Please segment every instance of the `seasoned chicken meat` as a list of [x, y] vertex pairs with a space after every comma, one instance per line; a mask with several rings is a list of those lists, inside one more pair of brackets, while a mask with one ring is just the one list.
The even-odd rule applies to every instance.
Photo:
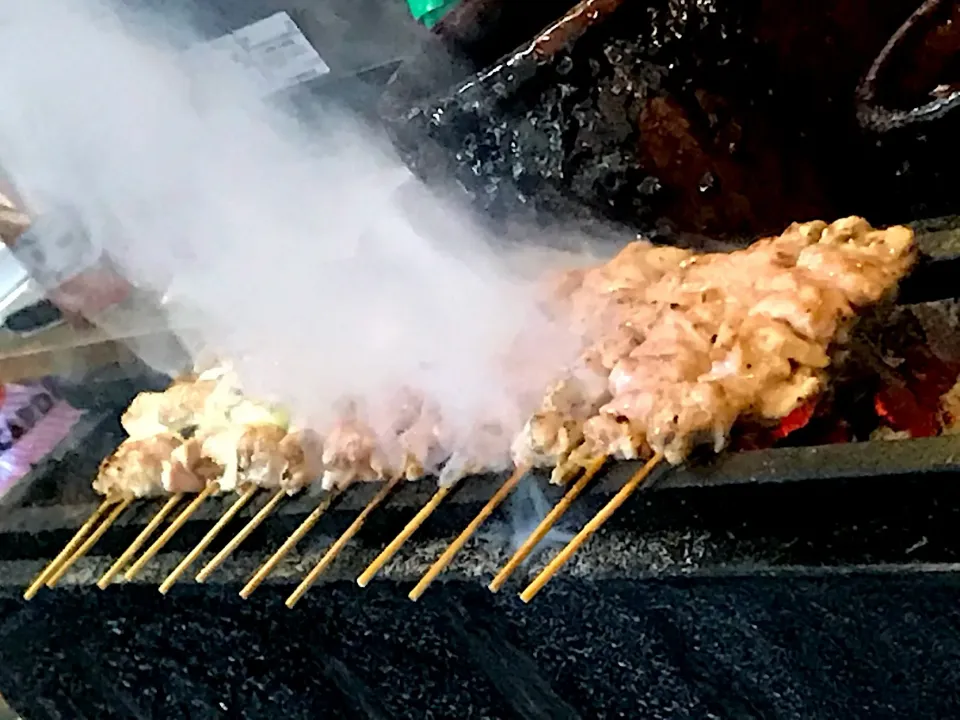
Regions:
[[741, 419], [774, 423], [823, 392], [832, 353], [843, 341], [857, 310], [891, 293], [915, 260], [913, 234], [907, 227], [876, 229], [855, 216], [829, 224], [820, 221], [793, 225], [778, 237], [765, 238], [737, 252], [704, 254], [637, 241], [629, 244], [608, 262], [553, 275], [547, 280], [545, 309], [552, 322], [574, 339], [573, 352], [561, 360], [551, 353], [557, 346], [533, 332], [504, 349], [502, 382], [489, 392], [489, 404], [467, 418], [442, 417], [439, 402], [408, 386], [379, 402], [373, 398], [347, 399], [321, 437], [307, 430], [291, 430], [284, 412], [246, 397], [235, 374], [223, 365], [182, 380], [161, 393], [139, 395], [122, 418], [130, 439], [105, 463], [97, 482], [103, 493], [122, 486], [135, 494], [149, 494], [217, 479], [223, 492], [249, 484], [295, 492], [318, 478], [325, 489], [343, 488], [354, 482], [382, 480], [399, 474], [409, 480], [436, 473], [444, 486], [467, 475], [519, 466], [555, 467], [554, 481], [565, 481], [568, 468], [605, 455], [633, 459], [660, 452], [672, 463], [681, 463], [698, 444], [719, 451], [726, 446], [731, 428]]
[[[829, 225], [822, 222], [795, 224], [779, 237], [764, 239], [741, 251], [698, 255], [685, 250], [656, 247], [641, 241], [632, 243], [605, 265], [573, 271], [553, 284], [554, 305], [585, 338], [582, 362], [606, 378], [606, 400], [586, 419], [571, 411], [538, 410], [512, 448], [515, 462], [555, 462], [580, 435], [591, 454], [633, 457], [647, 448], [663, 453], [671, 463], [681, 462], [696, 444], [707, 443], [717, 450], [724, 448], [730, 428], [741, 417], [771, 420], [782, 418], [822, 390], [832, 347], [841, 339], [857, 308], [881, 300], [909, 270], [915, 255], [912, 232], [903, 226], [877, 231], [860, 218], [846, 218]], [[553, 387], [544, 399], [544, 409], [552, 403]]]
[[141, 498], [155, 497], [165, 493], [198, 492], [204, 488], [205, 482], [192, 471], [191, 462], [197, 458], [182, 452], [183, 440], [178, 436], [171, 433], [161, 433], [149, 438], [130, 438], [123, 442], [112, 455], [103, 461], [93, 485], [95, 491], [106, 496], [113, 493]]

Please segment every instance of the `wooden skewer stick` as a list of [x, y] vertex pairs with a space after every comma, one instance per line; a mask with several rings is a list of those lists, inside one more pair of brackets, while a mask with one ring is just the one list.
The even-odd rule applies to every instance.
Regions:
[[270, 499], [248, 522], [240, 531], [220, 552], [203, 567], [196, 577], [196, 582], [204, 583], [209, 577], [227, 558], [262, 523], [288, 493], [280, 487]]
[[606, 457], [600, 457], [590, 462], [586, 467], [582, 475], [543, 519], [487, 587], [492, 592], [497, 592], [508, 579], [543, 539], [600, 470], [606, 462]]
[[291, 610], [335, 559], [343, 548], [356, 534], [361, 528], [369, 516], [393, 491], [403, 479], [403, 474], [394, 477], [385, 484], [367, 504], [358, 516], [325, 553], [319, 562], [308, 574], [284, 603]]
[[658, 452], [636, 473], [629, 480], [605, 506], [601, 509], [540, 573], [520, 595], [521, 600], [526, 603], [530, 602], [536, 594], [540, 591], [559, 569], [576, 551], [581, 545], [595, 533], [644, 482], [661, 461], [663, 457], [662, 453]]
[[109, 508], [120, 501], [121, 497], [112, 495], [104, 499], [62, 550], [41, 572], [33, 581], [24, 594], [24, 599], [29, 600], [33, 599], [49, 578], [59, 568], [62, 563], [74, 553]]
[[200, 541], [165, 579], [159, 588], [160, 593], [165, 595], [179, 578], [206, 549], [223, 529], [252, 498], [259, 488], [254, 485], [248, 485], [204, 536]]
[[46, 582], [47, 588], [53, 588], [56, 584], [76, 562], [87, 553], [106, 532], [123, 512], [133, 503], [136, 498], [132, 496], [127, 496], [118, 504], [114, 508], [99, 526], [93, 531], [72, 556], [63, 562]]
[[149, 548], [134, 563], [124, 574], [125, 580], [132, 581], [142, 569], [169, 541], [199, 508], [202, 503], [212, 495], [219, 492], [219, 484], [211, 481], [179, 514], [174, 520]]
[[429, 501], [417, 514], [374, 560], [358, 578], [357, 582], [360, 587], [365, 587], [376, 574], [396, 553], [406, 541], [426, 520], [455, 486], [455, 482], [453, 485], [445, 486], [438, 489]]
[[183, 497], [183, 492], [171, 495], [133, 542], [121, 555], [100, 579], [96, 585], [102, 590], [106, 589], [115, 577], [127, 564], [153, 534], [167, 516], [175, 507]]
[[441, 556], [431, 567], [409, 594], [409, 599], [415, 601], [424, 593], [429, 586], [451, 562], [455, 556], [483, 523], [514, 489], [529, 469], [525, 466], [519, 466], [497, 491], [460, 535], [452, 542]]
[[259, 568], [240, 592], [241, 598], [247, 599], [276, 567], [279, 563], [293, 548], [313, 527], [320, 519], [340, 492], [335, 490], [328, 495], [287, 539], [275, 553]]

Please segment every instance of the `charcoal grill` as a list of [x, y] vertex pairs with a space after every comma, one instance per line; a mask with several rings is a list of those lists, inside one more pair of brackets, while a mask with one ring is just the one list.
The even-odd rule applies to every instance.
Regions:
[[[960, 508], [960, 436], [774, 449], [728, 454], [668, 473], [619, 512], [530, 607], [518, 602], [515, 591], [544, 564], [540, 553], [496, 596], [483, 585], [508, 558], [510, 526], [499, 513], [417, 604], [405, 594], [497, 488], [502, 478], [477, 478], [463, 484], [367, 589], [356, 587], [356, 576], [430, 496], [428, 483], [406, 485], [379, 510], [293, 612], [282, 601], [375, 491], [361, 487], [344, 496], [248, 601], [239, 599], [238, 589], [317, 504], [308, 496], [285, 502], [205, 585], [182, 581], [164, 598], [156, 586], [225, 510], [219, 499], [206, 504], [134, 582], [99, 591], [92, 585], [148, 521], [152, 506], [127, 513], [53, 591], [24, 603], [22, 589], [59, 550], [96, 504], [89, 484], [99, 462], [122, 438], [118, 415], [138, 389], [156, 386], [158, 378], [126, 369], [123, 377], [85, 386], [84, 398], [64, 391], [88, 412], [58, 456], [39, 466], [17, 496], [8, 496], [0, 522], [0, 693], [27, 718], [314, 718], [318, 717], [553, 718], [621, 717], [822, 718], [955, 716], [960, 708], [955, 659], [960, 651], [960, 632], [952, 618], [958, 597], [960, 549], [955, 528]], [[903, 290], [902, 303], [955, 298], [960, 241], [960, 219], [949, 217], [915, 223], [924, 259]], [[419, 131], [434, 139], [407, 160], [428, 180], [446, 177], [450, 146], [415, 121], [447, 85], [421, 88], [420, 104], [412, 103], [402, 72], [384, 99], [390, 130], [403, 152]], [[491, 20], [470, 26], [465, 19], [498, 17], [495, 3], [467, 3], [439, 29], [449, 42], [457, 27], [483, 29], [477, 37], [454, 36], [470, 63], [482, 49], [492, 61], [567, 9], [557, 2], [540, 25], [508, 32]], [[576, 529], [637, 467], [624, 462], [611, 468], [579, 501], [562, 526]], [[543, 196], [577, 216], [586, 199], [591, 223], [607, 221], [610, 213], [558, 182]], [[684, 241], [697, 234], [654, 224], [660, 238]], [[235, 520], [238, 527], [267, 500], [262, 497]], [[670, 205], [658, 205], [637, 217], [653, 219]], [[917, 182], [941, 177], [927, 165]], [[214, 553], [231, 534], [227, 531], [207, 552]], [[545, 488], [552, 503], [560, 491]]]

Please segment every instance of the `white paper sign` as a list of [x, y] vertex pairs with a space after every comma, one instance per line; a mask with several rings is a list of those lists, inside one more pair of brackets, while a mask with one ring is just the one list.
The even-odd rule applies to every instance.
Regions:
[[203, 46], [209, 50], [230, 55], [238, 64], [255, 71], [263, 77], [265, 93], [271, 94], [317, 78], [329, 73], [330, 69], [287, 13], [282, 11], [215, 40]]

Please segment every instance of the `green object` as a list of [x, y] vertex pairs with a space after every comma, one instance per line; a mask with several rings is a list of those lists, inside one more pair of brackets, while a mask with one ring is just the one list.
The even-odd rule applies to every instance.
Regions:
[[459, 3], [460, 0], [407, 0], [409, 8], [414, 18], [428, 28], [432, 28], [452, 7]]

